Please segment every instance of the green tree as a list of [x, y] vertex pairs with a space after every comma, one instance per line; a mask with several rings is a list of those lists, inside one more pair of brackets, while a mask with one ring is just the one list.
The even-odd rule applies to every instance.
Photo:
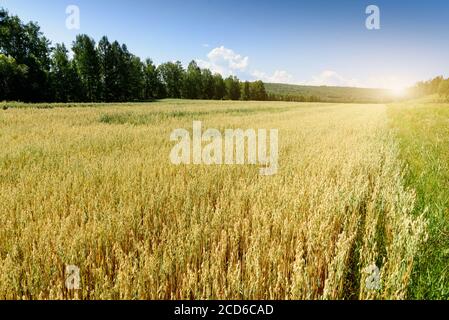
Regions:
[[165, 87], [166, 91], [167, 97], [172, 98], [181, 98], [181, 90], [183, 85], [184, 71], [181, 62], [178, 61], [174, 63], [172, 62], [168, 62], [163, 64], [158, 67], [158, 71], [160, 72], [161, 78]]
[[433, 94], [438, 93], [439, 89], [441, 84], [444, 83], [444, 79], [443, 76], [438, 76], [430, 81], [430, 90], [429, 94]]
[[22, 90], [26, 84], [26, 79], [28, 68], [24, 65], [19, 65], [14, 58], [10, 57], [0, 54], [0, 101], [5, 100], [20, 100]]
[[144, 93], [144, 65], [139, 58], [130, 53], [125, 45], [120, 45], [116, 40], [111, 44], [107, 37], [103, 37], [98, 44], [97, 50], [100, 68], [100, 76], [102, 99], [109, 102], [114, 101], [131, 101], [143, 99]]
[[449, 100], [449, 79], [445, 79], [447, 80], [442, 80], [439, 85], [438, 92], [439, 95], [444, 99]]
[[144, 87], [144, 65], [140, 59], [140, 58], [136, 56], [131, 54], [128, 61], [129, 67], [128, 80], [127, 78], [128, 88], [128, 95], [126, 101], [138, 101], [143, 99]]
[[72, 49], [74, 53], [74, 60], [77, 67], [77, 70], [82, 83], [85, 94], [88, 101], [99, 101], [101, 97], [100, 64], [98, 54], [95, 45], [95, 41], [86, 35], [78, 35], [73, 45]]
[[116, 40], [113, 45], [114, 49], [114, 54], [116, 62], [117, 73], [116, 74], [117, 78], [116, 82], [117, 86], [115, 96], [116, 101], [126, 101], [129, 96], [131, 95], [130, 88], [128, 81], [130, 77], [130, 72], [129, 68], [130, 64], [130, 53], [125, 45], [120, 45]]
[[[117, 51], [114, 51], [112, 46], [107, 37], [103, 37], [98, 44], [97, 50], [99, 59], [100, 69], [101, 97], [103, 101], [110, 102], [117, 101], [117, 90], [120, 84], [118, 74], [119, 54], [114, 55]], [[116, 41], [114, 44], [114, 49], [117, 50], [117, 47], [121, 50], [120, 46]]]
[[439, 76], [427, 81], [423, 81], [419, 82], [413, 87], [412, 92], [417, 96], [422, 96], [434, 94], [439, 93], [439, 89], [441, 84], [445, 81], [443, 77]]
[[188, 99], [197, 99], [201, 98], [202, 92], [202, 74], [200, 69], [195, 61], [191, 61], [188, 67], [184, 77], [182, 92], [182, 97]]
[[245, 101], [251, 100], [250, 83], [247, 81], [245, 81], [242, 85], [242, 92], [241, 99]]
[[202, 87], [202, 93], [200, 98], [205, 99], [211, 100], [214, 99], [215, 91], [215, 84], [214, 77], [209, 69], [203, 69], [202, 71], [201, 69]]
[[74, 88], [73, 89], [69, 97], [69, 101], [82, 102], [87, 101], [84, 91], [82, 82], [80, 77], [77, 71], [78, 69], [76, 65], [76, 62], [72, 59], [70, 62], [69, 77], [71, 84], [71, 88]]
[[252, 83], [250, 87], [250, 99], [253, 100], [260, 101], [264, 101], [268, 99], [268, 95], [266, 91], [264, 83], [261, 81], [256, 81]]
[[214, 85], [214, 94], [213, 98], [216, 100], [222, 100], [225, 98], [226, 92], [226, 86], [223, 77], [218, 73], [217, 73], [213, 75]]
[[240, 82], [238, 78], [234, 76], [230, 76], [225, 80], [226, 90], [226, 99], [231, 100], [239, 100], [241, 95], [241, 93]]
[[31, 22], [27, 24], [23, 24], [17, 16], [10, 16], [6, 10], [0, 8], [0, 53], [14, 58], [18, 65], [26, 65], [27, 68], [25, 88], [21, 91], [20, 99], [26, 101], [42, 101], [51, 97], [48, 96], [49, 90], [50, 48], [50, 43], [42, 34], [39, 26], [35, 23]]
[[57, 44], [52, 55], [50, 76], [52, 92], [54, 100], [60, 102], [77, 101], [83, 98], [77, 95], [79, 94], [80, 84], [78, 76], [76, 71], [73, 67], [73, 65], [68, 56], [68, 51], [64, 44]]
[[143, 70], [144, 84], [144, 99], [149, 100], [159, 98], [164, 98], [164, 89], [163, 85], [159, 71], [151, 59], [147, 59], [144, 64]]

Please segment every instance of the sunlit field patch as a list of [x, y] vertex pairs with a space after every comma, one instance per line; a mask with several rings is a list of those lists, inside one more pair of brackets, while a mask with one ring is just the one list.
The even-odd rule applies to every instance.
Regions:
[[[416, 208], [414, 189], [405, 186], [396, 144], [388, 126], [386, 107], [382, 105], [185, 101], [171, 100], [147, 104], [98, 105], [51, 109], [15, 108], [0, 111], [0, 270], [0, 299], [23, 299], [292, 299], [406, 299], [417, 252], [426, 238], [426, 222]], [[273, 176], [260, 176], [257, 167], [249, 165], [224, 166], [190, 165], [175, 166], [170, 161], [170, 134], [174, 129], [192, 127], [192, 119], [202, 121], [205, 126], [215, 128], [275, 128], [279, 130], [279, 172]], [[80, 267], [81, 289], [73, 292], [65, 287], [67, 264]], [[374, 265], [380, 269], [379, 289], [371, 289], [366, 286], [370, 276], [365, 269]]]

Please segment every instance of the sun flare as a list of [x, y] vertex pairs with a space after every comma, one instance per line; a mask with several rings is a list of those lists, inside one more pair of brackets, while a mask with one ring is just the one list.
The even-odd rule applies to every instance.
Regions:
[[400, 97], [402, 97], [406, 95], [407, 93], [407, 88], [403, 86], [398, 86], [390, 88], [390, 90], [393, 96]]

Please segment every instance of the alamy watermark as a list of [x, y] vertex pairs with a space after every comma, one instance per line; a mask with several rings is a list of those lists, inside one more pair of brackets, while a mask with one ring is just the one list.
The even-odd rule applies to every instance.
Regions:
[[[380, 30], [381, 28], [380, 8], [376, 5], [370, 5], [366, 7], [365, 13], [368, 15], [365, 22], [365, 25], [368, 30]], [[70, 5], [66, 7], [66, 16], [67, 14], [66, 23], [66, 28], [70, 30], [80, 30], [80, 10], [79, 6], [75, 5]]]
[[203, 132], [202, 121], [193, 121], [193, 133], [191, 137], [189, 130], [183, 129], [176, 129], [171, 133], [170, 140], [177, 142], [170, 154], [171, 163], [177, 165], [183, 164], [208, 165], [242, 165], [246, 164], [263, 166], [260, 170], [261, 175], [269, 176], [277, 174], [278, 170], [278, 129], [269, 129], [269, 149], [268, 146], [268, 130], [264, 129], [258, 129], [257, 131], [253, 129], [226, 129], [223, 133], [216, 129], [208, 129]]
[[65, 284], [67, 289], [70, 290], [77, 290], [81, 289], [81, 284], [80, 271], [79, 267], [78, 267], [74, 265], [67, 265], [65, 271], [66, 275], [66, 279]]
[[66, 23], [66, 28], [69, 30], [79, 30], [80, 28], [80, 10], [78, 6], [74, 5], [68, 5], [66, 9], [66, 16], [67, 14]]
[[368, 30], [380, 30], [381, 26], [380, 15], [380, 9], [378, 6], [374, 5], [369, 5], [366, 9], [365, 13], [370, 16], [367, 17], [365, 25]]
[[379, 268], [374, 264], [369, 266], [364, 270], [364, 272], [369, 275], [368, 276], [365, 281], [365, 285], [368, 290], [376, 291], [381, 289], [381, 273]]

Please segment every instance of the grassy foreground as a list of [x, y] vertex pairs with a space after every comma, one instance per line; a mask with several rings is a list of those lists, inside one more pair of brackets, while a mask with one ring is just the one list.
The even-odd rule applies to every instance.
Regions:
[[[0, 110], [0, 274], [0, 299], [191, 299], [347, 299], [405, 299], [409, 293], [413, 268], [421, 244], [426, 237], [426, 222], [420, 214], [423, 208], [415, 206], [415, 193], [404, 184], [398, 150], [388, 126], [387, 109], [382, 105], [363, 105], [166, 101], [152, 104], [117, 105], [62, 109], [16, 109]], [[279, 129], [280, 149], [280, 170], [276, 176], [260, 177], [257, 166], [175, 166], [170, 163], [170, 133], [177, 128], [191, 129], [193, 120], [202, 120], [205, 127], [223, 130], [229, 128]], [[68, 291], [65, 286], [65, 265], [78, 265], [81, 271], [81, 291]], [[366, 286], [370, 273], [364, 271], [374, 264], [380, 268], [380, 290], [372, 290]]]
[[429, 222], [429, 241], [420, 254], [416, 264], [410, 291], [411, 297], [418, 299], [449, 299], [449, 103], [437, 103], [424, 99], [424, 100], [392, 105], [389, 109], [389, 115], [391, 119], [391, 123], [396, 132], [400, 142], [401, 157], [407, 164], [406, 184], [417, 190], [416, 214], [426, 211], [426, 217]]

